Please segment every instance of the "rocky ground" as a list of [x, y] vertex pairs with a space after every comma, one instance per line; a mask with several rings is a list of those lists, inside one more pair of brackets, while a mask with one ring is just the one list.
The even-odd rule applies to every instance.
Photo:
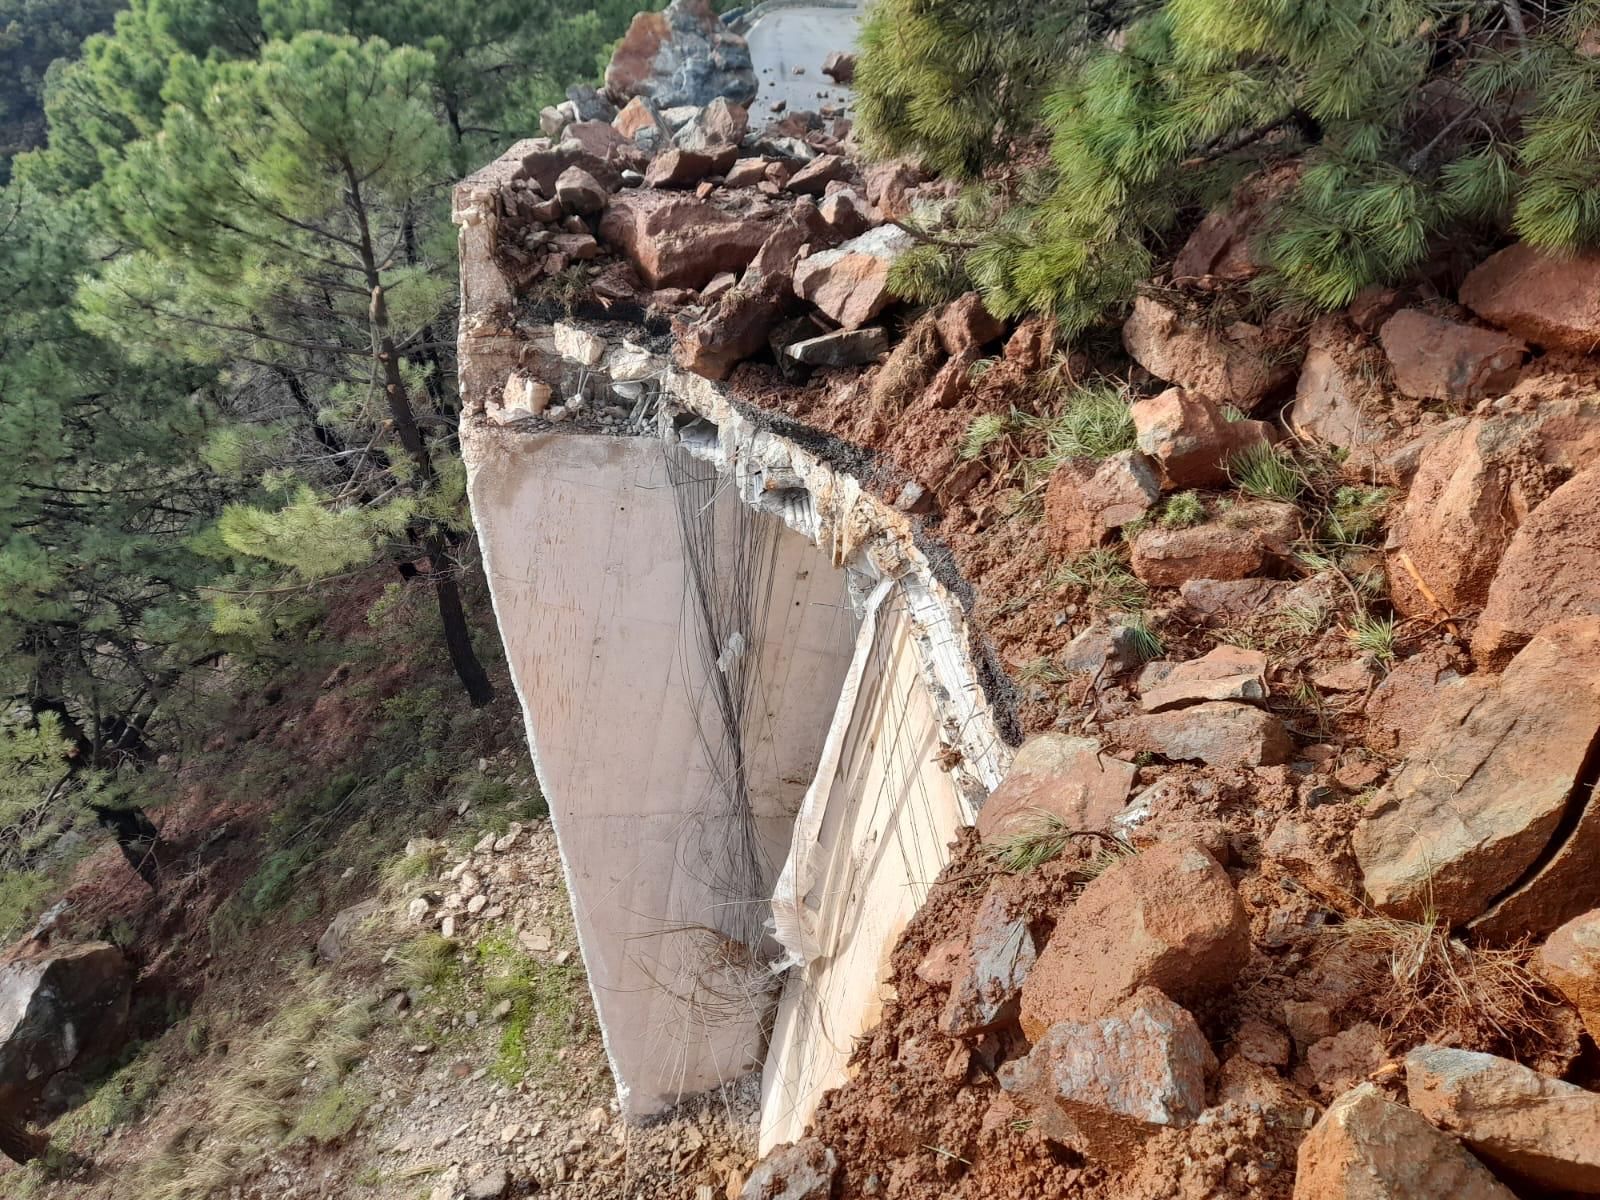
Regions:
[[1004, 666], [991, 700], [1029, 741], [894, 956], [894, 1001], [804, 1142], [772, 1156], [749, 1181], [748, 1198], [1052, 1194], [1097, 1197], [1545, 1195], [1600, 1192], [1595, 980], [1600, 970], [1600, 806], [1593, 798], [1600, 733], [1600, 574], [1595, 516], [1600, 438], [1600, 261], [1549, 259], [1520, 244], [1446, 250], [1416, 279], [1314, 320], [1265, 307], [1250, 291], [1256, 234], [1293, 162], [1243, 183], [1230, 204], [1207, 216], [1120, 322], [1058, 348], [1045, 321], [998, 322], [973, 294], [919, 310], [894, 296], [895, 264], [959, 216], [954, 189], [905, 162], [864, 162], [846, 116], [789, 111], [762, 124], [737, 103], [662, 110], [637, 96], [613, 117], [557, 122], [463, 187], [500, 198], [495, 251], [517, 294], [470, 338], [556, 331], [556, 359], [524, 358], [507, 388], [468, 396], [495, 423], [591, 422], [620, 432], [642, 388], [633, 377], [571, 379], [589, 327], [619, 330], [858, 463], [877, 494], [911, 514], [971, 587], [976, 652]]

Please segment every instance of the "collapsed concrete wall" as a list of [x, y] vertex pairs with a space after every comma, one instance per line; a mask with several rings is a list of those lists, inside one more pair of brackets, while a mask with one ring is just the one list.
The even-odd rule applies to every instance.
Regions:
[[[826, 1089], [842, 1081], [851, 1043], [875, 1019], [889, 951], [948, 856], [948, 846], [1009, 762], [976, 664], [961, 604], [940, 579], [905, 513], [868, 492], [843, 450], [733, 401], [722, 385], [676, 368], [645, 321], [557, 321], [520, 305], [493, 258], [500, 188], [522, 160], [517, 150], [457, 189], [462, 256], [461, 372], [470, 496], [500, 628], [559, 840], [587, 968], [624, 1110], [639, 1117], [761, 1067], [765, 1144], [795, 1136]], [[728, 718], [728, 677], [750, 665], [741, 716]]]

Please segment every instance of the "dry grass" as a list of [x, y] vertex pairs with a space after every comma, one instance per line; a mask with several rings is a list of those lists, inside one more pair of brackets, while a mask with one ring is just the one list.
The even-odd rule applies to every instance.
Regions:
[[1511, 1054], [1525, 1062], [1565, 1054], [1571, 1036], [1561, 1018], [1561, 1007], [1549, 996], [1529, 967], [1530, 952], [1524, 947], [1492, 949], [1469, 946], [1437, 919], [1415, 922], [1383, 917], [1360, 917], [1326, 929], [1327, 950], [1343, 949], [1348, 965], [1363, 977], [1380, 1023], [1396, 1042], [1408, 1046], [1429, 1042]]

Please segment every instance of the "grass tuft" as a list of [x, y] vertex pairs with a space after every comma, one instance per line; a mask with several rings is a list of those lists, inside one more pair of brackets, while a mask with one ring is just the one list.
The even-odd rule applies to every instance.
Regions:
[[1117, 547], [1108, 547], [1090, 551], [1075, 557], [1057, 569], [1049, 579], [1051, 588], [1076, 587], [1086, 592], [1103, 608], [1127, 612], [1141, 612], [1149, 605], [1149, 594], [1146, 585], [1133, 574]]
[[1195, 491], [1188, 491], [1172, 495], [1162, 507], [1158, 520], [1164, 528], [1187, 528], [1200, 523], [1206, 518], [1206, 507], [1200, 496]]
[[1395, 659], [1398, 636], [1398, 626], [1394, 614], [1379, 615], [1362, 609], [1351, 616], [1348, 637], [1358, 650], [1387, 665], [1392, 665]]
[[1234, 455], [1228, 465], [1228, 475], [1235, 485], [1250, 496], [1293, 503], [1300, 497], [1308, 482], [1304, 471], [1291, 454], [1269, 443], [1260, 442]]

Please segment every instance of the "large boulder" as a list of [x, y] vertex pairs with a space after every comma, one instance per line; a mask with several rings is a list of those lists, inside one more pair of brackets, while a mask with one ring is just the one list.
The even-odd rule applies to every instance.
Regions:
[[1591, 1037], [1600, 1044], [1600, 907], [1575, 917], [1552, 933], [1536, 954], [1534, 964], [1539, 974], [1562, 994], [1577, 1010]]
[[884, 225], [854, 238], [833, 249], [811, 254], [801, 261], [794, 271], [794, 288], [797, 295], [813, 304], [841, 326], [850, 329], [858, 328], [880, 314], [893, 301], [888, 286], [889, 273], [894, 261], [913, 245], [913, 236], [896, 226]]
[[987, 799], [977, 817], [976, 828], [982, 840], [990, 844], [1034, 830], [1042, 821], [1052, 818], [1071, 830], [1100, 831], [1123, 808], [1138, 768], [1107, 754], [1095, 739], [1050, 732], [1031, 737], [1018, 752], [1003, 781]]
[[1215, 402], [1204, 395], [1173, 387], [1155, 397], [1139, 400], [1130, 407], [1136, 431], [1137, 449], [1158, 463], [1166, 486], [1174, 488], [1217, 485], [1228, 481], [1228, 461], [1240, 451], [1272, 438], [1269, 424], [1253, 420], [1229, 421]]
[[638, 12], [616, 48], [605, 72], [605, 91], [619, 104], [634, 96], [647, 97], [662, 109], [680, 106], [705, 106], [720, 97], [745, 106], [756, 96], [758, 85], [746, 41], [724, 25], [707, 0], [675, 0], [662, 12]]
[[1600, 615], [1600, 490], [1599, 463], [1580, 472], [1545, 499], [1515, 531], [1493, 577], [1472, 642], [1473, 656], [1483, 664], [1499, 666], [1542, 627], [1567, 618]]
[[1600, 251], [1554, 256], [1520, 241], [1496, 253], [1468, 274], [1460, 289], [1460, 300], [1480, 317], [1546, 349], [1591, 354], [1600, 348]]
[[1516, 1200], [1516, 1196], [1452, 1138], [1440, 1132], [1412, 1110], [1385, 1098], [1374, 1084], [1364, 1083], [1336, 1099], [1299, 1147], [1293, 1200], [1469, 1200]]
[[1028, 1056], [1006, 1065], [999, 1074], [1002, 1086], [1032, 1116], [1044, 1137], [1074, 1149], [1093, 1161], [1119, 1167], [1133, 1161], [1146, 1138], [1162, 1129], [1192, 1125], [1204, 1109], [1206, 1076], [1217, 1069], [1214, 1055], [1192, 1016], [1160, 991], [1144, 987], [1103, 1018], [1058, 1022], [1037, 1038]]
[[677, 131], [674, 140], [680, 149], [703, 152], [722, 147], [737, 147], [743, 138], [748, 127], [748, 111], [743, 105], [730, 103], [725, 97], [717, 96]]
[[1467, 403], [1507, 393], [1516, 382], [1528, 348], [1521, 340], [1501, 332], [1454, 321], [1416, 309], [1402, 309], [1381, 326], [1379, 338], [1392, 367], [1396, 385], [1402, 393], [1415, 398]]
[[1211, 855], [1196, 845], [1170, 841], [1123, 859], [1092, 880], [1063, 914], [1022, 988], [1021, 1021], [1026, 1036], [1036, 1041], [1060, 1021], [1091, 1021], [1105, 1016], [1143, 987], [1155, 987], [1181, 1003], [1200, 999], [1230, 985], [1250, 956], [1249, 926], [1244, 908], [1226, 873]]
[[1505, 1059], [1487, 1054], [1438, 1046], [1422, 1046], [1410, 1051], [1405, 1060], [1408, 1102], [1432, 1123], [1462, 1138], [1476, 1154], [1505, 1172], [1546, 1189], [1600, 1196], [1600, 1095]]
[[359, 941], [366, 923], [380, 912], [380, 903], [375, 899], [368, 899], [346, 908], [337, 913], [317, 942], [316, 953], [318, 960], [325, 964], [333, 964], [344, 958]]
[[1181, 315], [1176, 309], [1145, 295], [1135, 299], [1133, 311], [1123, 327], [1123, 342], [1128, 354], [1155, 377], [1247, 411], [1284, 386], [1293, 378], [1292, 366], [1271, 352], [1260, 327], [1238, 321], [1219, 332]]
[[132, 977], [123, 953], [108, 943], [94, 942], [57, 949], [0, 964], [0, 1092], [35, 1101], [51, 1078], [73, 1067], [83, 1068], [119, 1048], [127, 1027]]
[[622, 250], [650, 288], [700, 288], [721, 272], [741, 270], [754, 258], [772, 230], [772, 221], [760, 215], [738, 216], [692, 196], [640, 190], [616, 196], [602, 215], [598, 228], [600, 238]]
[[[1470, 679], [1441, 697], [1437, 714], [1396, 775], [1372, 803], [1351, 837], [1370, 901], [1382, 912], [1415, 920], [1430, 912], [1454, 926], [1515, 900], [1520, 908], [1539, 898], [1524, 914], [1550, 928], [1600, 902], [1600, 881], [1595, 870], [1558, 853], [1582, 827], [1570, 829], [1562, 824], [1600, 728], [1600, 617], [1554, 625], [1531, 640], [1497, 680]], [[1538, 864], [1542, 869], [1530, 879], [1523, 878]], [[1519, 881], [1528, 886], [1506, 895]], [[1532, 887], [1535, 897], [1518, 896]]]

